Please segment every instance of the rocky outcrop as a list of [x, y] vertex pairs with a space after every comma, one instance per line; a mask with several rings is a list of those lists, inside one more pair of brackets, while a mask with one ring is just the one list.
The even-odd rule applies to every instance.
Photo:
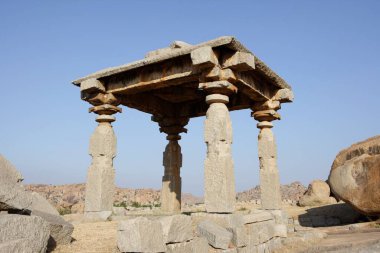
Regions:
[[37, 193], [27, 192], [22, 184], [23, 177], [10, 162], [0, 155], [0, 210], [6, 211], [10, 210], [14, 211], [17, 210], [20, 212], [29, 213], [35, 210], [40, 211], [46, 212], [54, 215], [58, 215], [58, 211], [53, 207], [51, 206], [49, 202]]
[[357, 143], [348, 148], [341, 151], [336, 157], [331, 169], [328, 181], [334, 195], [343, 200], [362, 213], [368, 215], [380, 215], [380, 136], [376, 136], [361, 142]]
[[[52, 203], [55, 207], [63, 213], [83, 213], [84, 209], [84, 200], [85, 184], [78, 184], [56, 185], [33, 184], [24, 186], [28, 191], [37, 192]], [[114, 204], [124, 206], [159, 206], [160, 202], [160, 191], [152, 189], [138, 189], [116, 188], [114, 199]], [[202, 202], [204, 201], [200, 198], [187, 193], [182, 193], [182, 203], [185, 205], [191, 205]]]
[[26, 191], [22, 183], [22, 176], [10, 162], [0, 155], [0, 210], [2, 214], [0, 216], [1, 220], [0, 229], [0, 252], [46, 252], [46, 246], [53, 247], [58, 244], [66, 244], [71, 242], [71, 235], [73, 231], [73, 226], [60, 217], [57, 211], [47, 200], [37, 193]]
[[[297, 181], [290, 184], [285, 185], [281, 185], [281, 191], [282, 201], [286, 203], [294, 204], [295, 205], [304, 194], [306, 192], [307, 188], [300, 182]], [[256, 186], [256, 187], [250, 189], [242, 192], [237, 193], [237, 200], [240, 201], [255, 201], [260, 200], [260, 196], [261, 192], [260, 190], [260, 186]]]
[[308, 189], [299, 201], [299, 205], [302, 206], [317, 206], [337, 203], [336, 199], [335, 198], [330, 196], [330, 188], [328, 184], [324, 181], [320, 180], [314, 180], [309, 184]]

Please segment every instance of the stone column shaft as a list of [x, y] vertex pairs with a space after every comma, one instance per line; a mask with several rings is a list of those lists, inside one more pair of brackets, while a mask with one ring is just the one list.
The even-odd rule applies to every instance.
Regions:
[[[281, 209], [281, 195], [279, 173], [277, 165], [277, 149], [275, 140], [274, 135], [270, 127], [263, 127], [259, 124], [260, 132], [258, 138], [258, 149], [260, 165], [260, 177], [261, 199], [261, 204], [263, 209]], [[269, 121], [264, 123], [270, 123]]]
[[[178, 143], [177, 139], [173, 138], [174, 139], [169, 139], [169, 143], [167, 145], [163, 154], [163, 166], [165, 167], [164, 174], [162, 179], [161, 202], [161, 211], [168, 213], [176, 213], [181, 211], [181, 184], [180, 169], [182, 165], [182, 159], [181, 148]], [[169, 138], [173, 136], [168, 136]]]
[[232, 135], [232, 127], [228, 109], [226, 105], [229, 101], [228, 96], [219, 94], [211, 94], [206, 97], [206, 102], [210, 105], [206, 114], [204, 138], [207, 146], [207, 154], [205, 162], [204, 178], [205, 190], [205, 203], [207, 212], [224, 213], [232, 213], [235, 209], [235, 183], [232, 157], [231, 153]]
[[[113, 166], [113, 160], [116, 155], [116, 137], [111, 124], [115, 119], [114, 117], [108, 114], [114, 113], [112, 110], [108, 112], [108, 105], [90, 109], [99, 115], [96, 120], [99, 123], [91, 137], [89, 148], [89, 153], [92, 157], [92, 162], [88, 170], [85, 197], [85, 214], [94, 214], [106, 211], [110, 212], [112, 211], [115, 188], [115, 172]], [[111, 106], [115, 110], [120, 111], [118, 107]]]
[[159, 123], [160, 131], [168, 134], [166, 139], [170, 142], [166, 146], [163, 156], [164, 175], [162, 179], [161, 200], [161, 211], [165, 213], [172, 214], [181, 212], [181, 183], [180, 170], [182, 166], [182, 157], [181, 148], [178, 142], [181, 138], [180, 133], [186, 133], [187, 129], [183, 127], [188, 123], [189, 119], [187, 118], [182, 118], [159, 116], [153, 116], [152, 120]]
[[256, 111], [251, 115], [260, 122], [256, 125], [260, 130], [258, 137], [258, 153], [260, 165], [260, 178], [261, 200], [261, 205], [263, 209], [274, 210], [281, 209], [281, 194], [279, 174], [277, 163], [277, 149], [274, 135], [271, 129], [274, 125], [270, 122], [280, 118], [280, 117], [275, 110], [280, 108], [279, 102], [270, 101], [255, 107]]

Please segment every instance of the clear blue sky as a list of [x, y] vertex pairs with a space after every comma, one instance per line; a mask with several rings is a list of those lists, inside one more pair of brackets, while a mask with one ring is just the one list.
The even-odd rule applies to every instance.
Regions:
[[[0, 1], [0, 77], [1, 97], [0, 152], [15, 164], [25, 177], [25, 182], [55, 184], [84, 182], [90, 161], [88, 150], [89, 138], [96, 126], [95, 115], [88, 113], [89, 104], [80, 100], [79, 89], [71, 84], [72, 80], [103, 68], [127, 63], [142, 58], [147, 51], [168, 46], [173, 40], [182, 40], [194, 44], [225, 35], [233, 35], [292, 85], [296, 98], [293, 104], [285, 104], [281, 110], [282, 120], [275, 123], [274, 131], [277, 137], [281, 182], [287, 183], [297, 180], [307, 184], [313, 179], [326, 179], [337, 152], [355, 142], [379, 134], [380, 126], [378, 99], [380, 92], [380, 1], [177, 1]], [[118, 186], [137, 188], [147, 187], [160, 188], [163, 171], [162, 153], [166, 144], [165, 135], [159, 133], [157, 124], [150, 121], [150, 115], [124, 108], [124, 112], [117, 115], [114, 129], [118, 137], [118, 154], [114, 162]], [[258, 184], [257, 131], [256, 123], [248, 110], [231, 113], [234, 132], [233, 150], [237, 190], [248, 189]], [[203, 195], [203, 162], [206, 150], [203, 140], [203, 117], [191, 120], [181, 142], [184, 159], [182, 171], [183, 191]]]

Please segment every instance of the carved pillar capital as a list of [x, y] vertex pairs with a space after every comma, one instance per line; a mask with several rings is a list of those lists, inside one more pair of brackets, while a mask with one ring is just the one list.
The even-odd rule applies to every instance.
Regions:
[[174, 117], [166, 117], [160, 116], [154, 115], [156, 116], [152, 116], [151, 120], [158, 123], [160, 127], [160, 132], [163, 132], [167, 134], [167, 140], [181, 140], [180, 133], [187, 133], [187, 129], [183, 126], [185, 126], [189, 123], [189, 118], [179, 117], [178, 118]]
[[221, 81], [203, 82], [199, 83], [199, 89], [203, 90], [205, 91], [207, 95], [215, 94], [219, 94], [228, 96], [233, 94], [237, 92], [237, 87], [228, 81], [224, 80], [219, 80]]
[[281, 108], [280, 102], [279, 101], [267, 100], [269, 101], [255, 103], [253, 107], [252, 106], [253, 113], [252, 111], [251, 116], [255, 118], [255, 120], [260, 121], [257, 125], [257, 127], [261, 129], [264, 128], [269, 128], [273, 127], [272, 121], [276, 120], [280, 120], [281, 118], [280, 114], [276, 112]]
[[120, 113], [122, 112], [122, 108], [109, 104], [103, 104], [101, 105], [100, 105], [89, 108], [89, 112], [91, 113], [92, 112], [98, 115], [96, 121], [100, 123], [103, 122], [110, 122], [108, 123], [115, 121], [115, 117], [113, 116], [112, 115], [119, 112]]

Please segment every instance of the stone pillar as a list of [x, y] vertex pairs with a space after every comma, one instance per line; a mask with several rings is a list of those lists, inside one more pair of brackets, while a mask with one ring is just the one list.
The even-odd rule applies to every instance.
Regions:
[[206, 102], [209, 106], [206, 115], [204, 134], [204, 138], [207, 146], [207, 155], [205, 161], [204, 175], [205, 193], [204, 192], [206, 211], [210, 213], [230, 213], [235, 211], [235, 198], [236, 200], [233, 163], [231, 151], [232, 137], [232, 128], [229, 111], [226, 105], [229, 101], [227, 94], [231, 93], [229, 82], [223, 81], [221, 82], [213, 82], [204, 84], [205, 89], [208, 94], [206, 97]]
[[115, 188], [114, 177], [115, 179], [115, 174], [113, 166], [113, 160], [116, 155], [116, 137], [111, 124], [116, 119], [111, 115], [117, 112], [121, 112], [121, 108], [108, 104], [91, 107], [89, 111], [98, 114], [96, 121], [99, 123], [90, 139], [89, 153], [92, 157], [92, 162], [88, 170], [85, 197], [85, 216], [92, 218], [100, 218], [109, 216], [112, 211]]
[[169, 142], [166, 147], [163, 156], [164, 175], [162, 179], [161, 200], [161, 212], [172, 214], [181, 212], [181, 182], [180, 169], [182, 166], [182, 157], [181, 148], [178, 142], [181, 138], [180, 133], [188, 131], [184, 127], [188, 122], [188, 118], [162, 118], [156, 116], [151, 119], [158, 122], [160, 126], [160, 131], [167, 133], [167, 138], [166, 138]]
[[264, 103], [256, 104], [253, 108], [254, 112], [251, 115], [259, 122], [257, 126], [260, 130], [258, 138], [258, 151], [260, 166], [260, 177], [261, 199], [262, 208], [269, 210], [281, 209], [281, 195], [279, 174], [277, 166], [277, 149], [274, 135], [271, 129], [273, 126], [272, 121], [275, 120], [280, 119], [280, 115], [275, 111], [280, 109], [280, 102], [270, 100]]

